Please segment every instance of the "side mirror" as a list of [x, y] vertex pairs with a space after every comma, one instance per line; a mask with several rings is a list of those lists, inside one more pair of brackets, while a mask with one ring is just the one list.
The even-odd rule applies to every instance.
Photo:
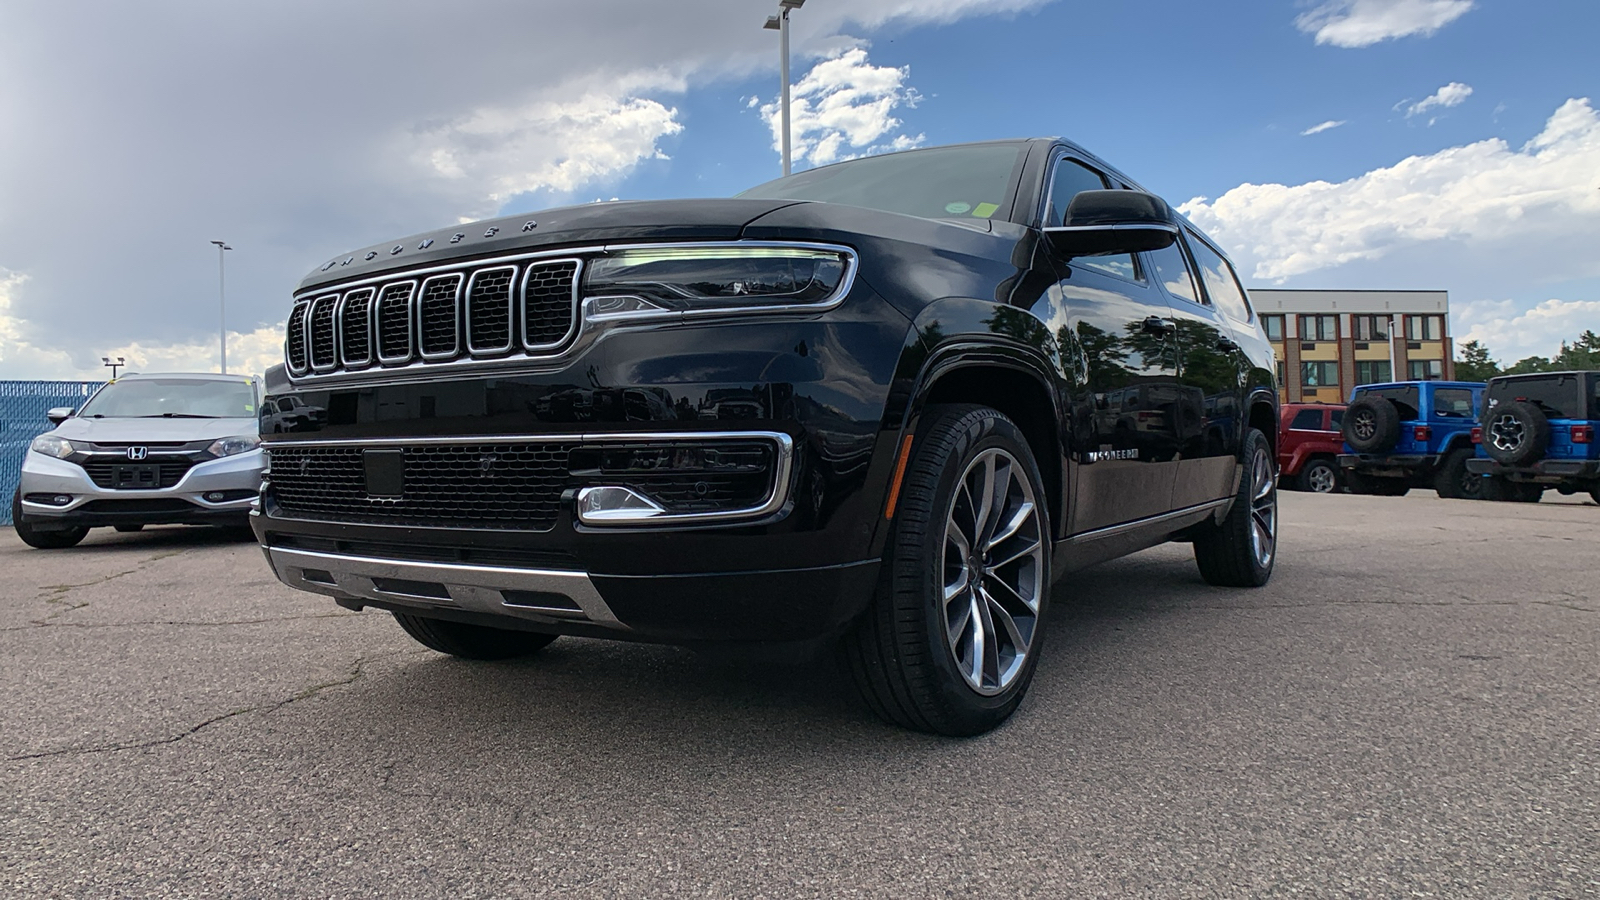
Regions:
[[1074, 197], [1067, 208], [1064, 225], [1042, 229], [1053, 248], [1066, 258], [1160, 250], [1175, 244], [1178, 236], [1176, 217], [1166, 202], [1160, 198], [1144, 192], [1119, 190], [1082, 191]]
[[65, 420], [73, 415], [75, 408], [71, 407], [60, 407], [48, 409], [46, 416], [52, 425], [59, 425]]

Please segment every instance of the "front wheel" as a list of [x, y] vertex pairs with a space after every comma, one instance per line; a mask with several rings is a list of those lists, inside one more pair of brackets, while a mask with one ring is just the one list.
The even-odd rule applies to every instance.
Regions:
[[1264, 435], [1256, 429], [1247, 429], [1245, 435], [1245, 466], [1233, 504], [1226, 518], [1221, 523], [1209, 523], [1195, 533], [1193, 545], [1196, 562], [1204, 581], [1216, 586], [1258, 587], [1266, 584], [1274, 568], [1278, 533], [1277, 482], [1271, 446]]
[[20, 539], [29, 546], [38, 549], [63, 549], [75, 546], [85, 538], [89, 530], [86, 526], [61, 529], [39, 529], [25, 518], [22, 509], [19, 489], [13, 496], [12, 509], [13, 526]]
[[1034, 456], [1017, 426], [993, 408], [969, 405], [938, 405], [925, 411], [900, 494], [880, 584], [870, 609], [843, 640], [843, 655], [867, 704], [884, 720], [912, 729], [950, 736], [972, 736], [994, 729], [1016, 710], [1027, 690], [1039, 657], [1049, 596], [1050, 532], [1046, 493]]
[[1434, 487], [1439, 497], [1447, 499], [1481, 499], [1483, 477], [1467, 470], [1467, 461], [1475, 455], [1469, 450], [1457, 450], [1448, 454], [1436, 473]]
[[476, 660], [500, 660], [528, 655], [540, 650], [555, 640], [557, 635], [489, 627], [396, 612], [394, 617], [403, 629], [418, 642], [435, 651], [462, 658]]

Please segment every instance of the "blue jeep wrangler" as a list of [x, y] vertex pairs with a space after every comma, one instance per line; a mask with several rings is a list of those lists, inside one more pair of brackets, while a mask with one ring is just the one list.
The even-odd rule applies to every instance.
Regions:
[[1482, 477], [1485, 499], [1536, 503], [1546, 488], [1553, 486], [1562, 494], [1587, 492], [1600, 504], [1600, 446], [1596, 442], [1596, 433], [1600, 428], [1600, 373], [1592, 370], [1495, 377], [1489, 381], [1483, 414], [1478, 455], [1467, 464], [1470, 471]]
[[1468, 472], [1468, 462], [1475, 456], [1472, 438], [1485, 385], [1481, 383], [1428, 381], [1375, 384], [1356, 387], [1343, 417], [1342, 430], [1347, 452], [1338, 457], [1348, 486], [1355, 493], [1401, 496], [1413, 487], [1433, 487], [1440, 497], [1477, 499], [1484, 479]]

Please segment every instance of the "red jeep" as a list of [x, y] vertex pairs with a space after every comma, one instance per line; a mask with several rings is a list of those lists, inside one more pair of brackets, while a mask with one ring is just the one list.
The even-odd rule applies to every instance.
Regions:
[[1311, 492], [1327, 493], [1339, 490], [1343, 486], [1337, 459], [1343, 448], [1341, 426], [1345, 405], [1317, 403], [1286, 403], [1281, 406], [1278, 441], [1280, 484]]

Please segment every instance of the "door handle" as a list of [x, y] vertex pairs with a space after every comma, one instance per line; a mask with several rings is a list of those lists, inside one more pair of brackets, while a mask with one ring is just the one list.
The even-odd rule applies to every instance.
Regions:
[[1149, 316], [1142, 322], [1142, 329], [1145, 333], [1165, 336], [1176, 330], [1176, 325], [1171, 321], [1158, 316]]
[[1230, 337], [1223, 336], [1218, 339], [1216, 346], [1218, 350], [1226, 352], [1232, 352], [1240, 349], [1240, 345]]

